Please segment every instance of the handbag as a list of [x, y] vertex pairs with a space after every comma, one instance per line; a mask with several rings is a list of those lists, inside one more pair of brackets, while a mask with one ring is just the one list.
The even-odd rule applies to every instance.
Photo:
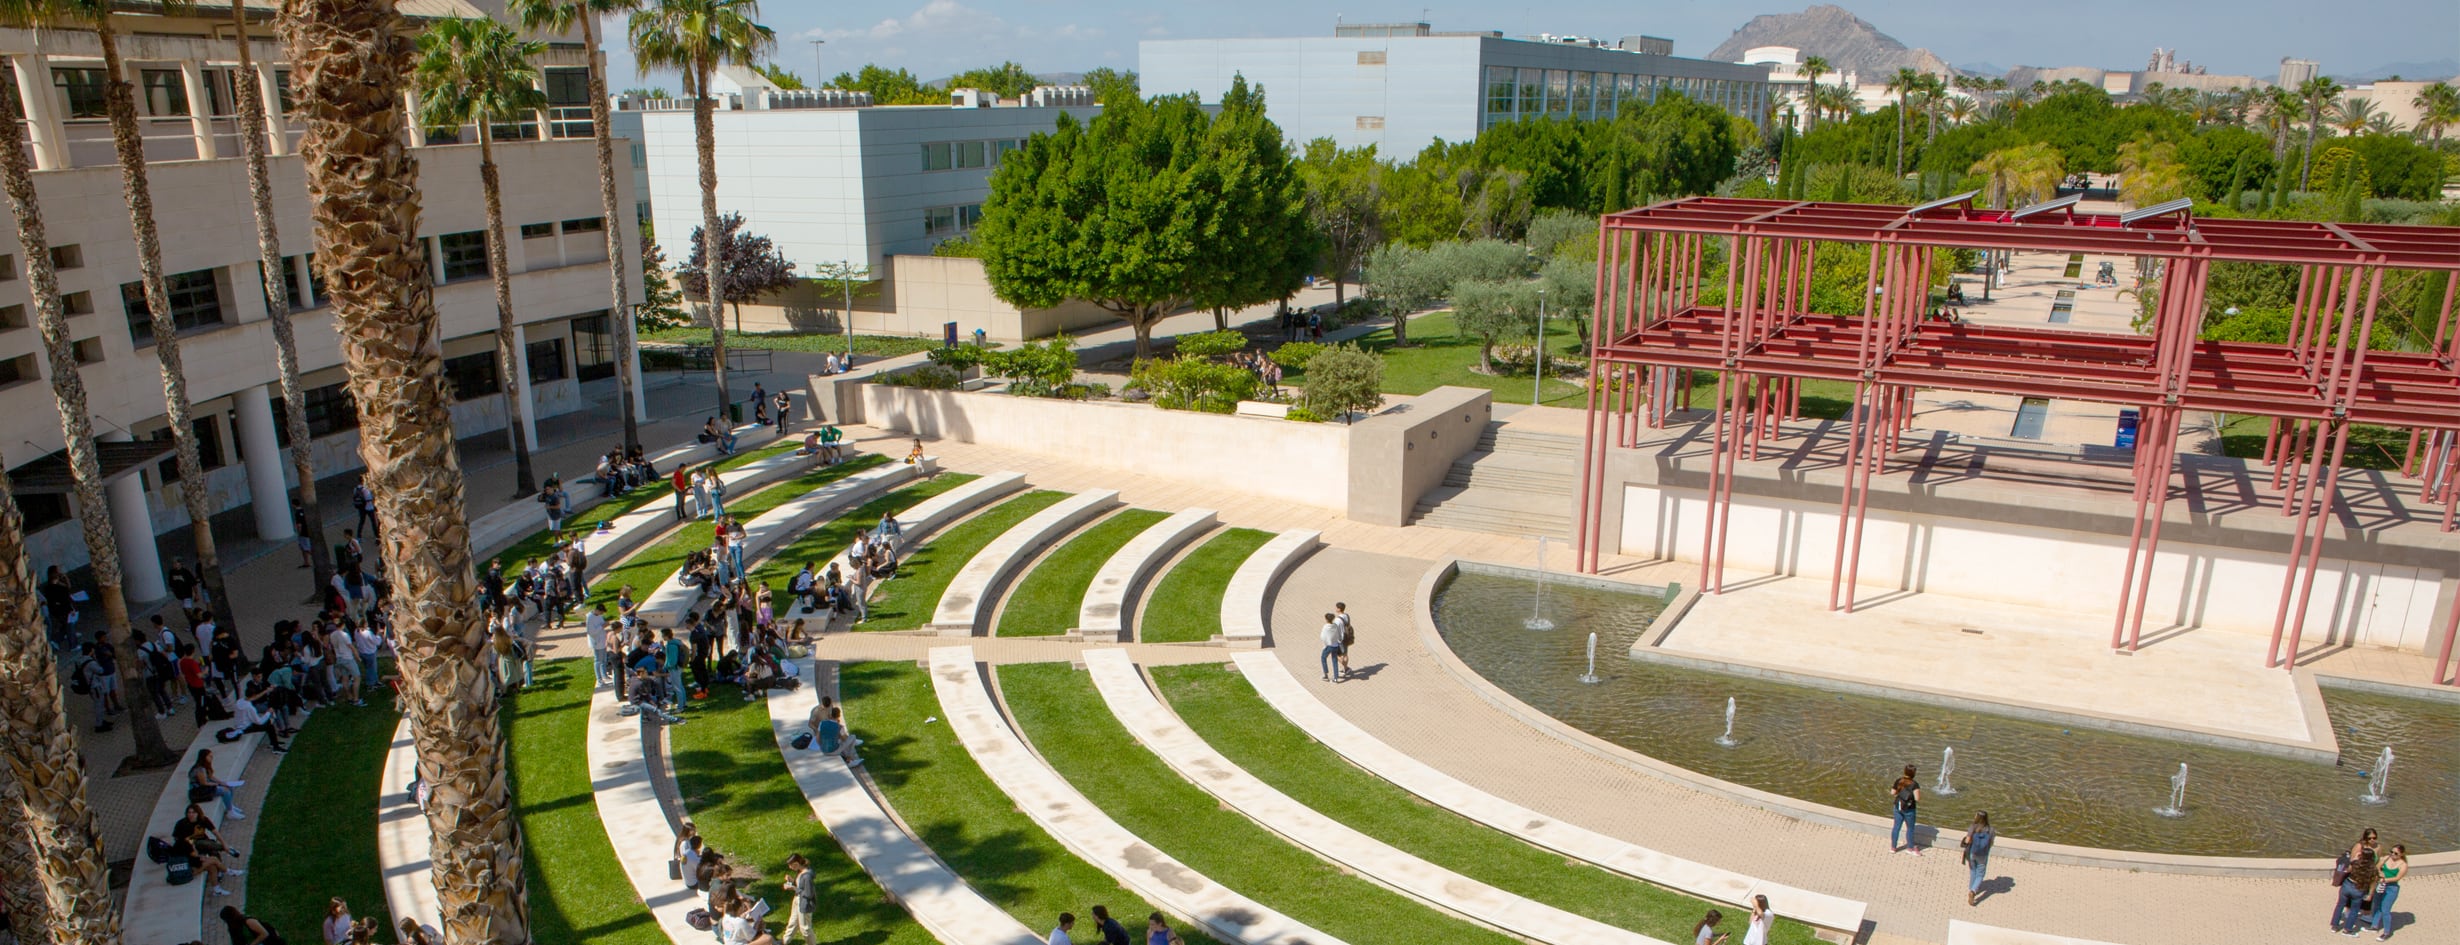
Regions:
[[810, 746], [814, 737], [808, 732], [795, 735], [790, 742], [791, 746], [797, 750], [807, 750]]
[[202, 784], [191, 784], [188, 789], [188, 800], [193, 803], [200, 803], [214, 799], [218, 793], [214, 786]]
[[669, 864], [669, 876], [670, 880], [680, 880], [682, 877], [681, 868], [681, 864], [679, 860], [670, 859]]

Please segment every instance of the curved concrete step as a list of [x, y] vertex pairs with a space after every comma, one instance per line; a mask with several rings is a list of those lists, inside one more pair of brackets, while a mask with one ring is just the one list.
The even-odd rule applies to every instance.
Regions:
[[1116, 490], [1100, 490], [1067, 497], [1014, 525], [976, 553], [946, 586], [926, 627], [951, 636], [970, 636], [983, 626], [1002, 590], [1036, 552], [1118, 504]]
[[[213, 884], [200, 870], [185, 886], [169, 885], [166, 867], [139, 855], [131, 871], [123, 902], [122, 920], [127, 941], [186, 941], [198, 937], [206, 923], [205, 895]], [[229, 744], [217, 742], [216, 733], [226, 726], [215, 723], [202, 728], [182, 754], [146, 820], [144, 836], [168, 838], [189, 807], [187, 772], [201, 748], [213, 751], [216, 773], [225, 780], [236, 780], [245, 771], [263, 736], [251, 733]]]
[[1217, 525], [1217, 511], [1189, 508], [1145, 529], [1114, 553], [1097, 572], [1082, 600], [1076, 633], [1085, 640], [1117, 642], [1128, 638], [1128, 615], [1134, 611], [1135, 595], [1149, 576], [1178, 549]]
[[[936, 461], [927, 456], [919, 466], [896, 463], [863, 471], [835, 481], [772, 508], [744, 525], [744, 560], [748, 566], [764, 558], [815, 523], [857, 506], [869, 499], [927, 474]], [[702, 587], [683, 585], [680, 567], [637, 606], [639, 617], [651, 627], [676, 627], [703, 597]]]
[[655, 791], [640, 730], [642, 716], [625, 716], [611, 686], [597, 688], [591, 698], [585, 741], [594, 802], [618, 863], [626, 873], [636, 894], [674, 945], [699, 945], [709, 940], [709, 933], [692, 928], [685, 916], [702, 903], [701, 897], [667, 874], [675, 839]]
[[1223, 643], [1233, 647], [1256, 648], [1264, 644], [1272, 590], [1299, 561], [1321, 545], [1321, 533], [1310, 529], [1279, 533], [1256, 550], [1241, 564], [1225, 587], [1219, 617]]
[[1377, 840], [1316, 811], [1263, 782], [1218, 753], [1154, 695], [1124, 649], [1098, 649], [1081, 654], [1107, 707], [1138, 741], [1187, 780], [1266, 828], [1324, 859], [1442, 909], [1505, 932], [1550, 945], [1668, 945], [1662, 940], [1607, 924], [1528, 899], [1436, 865]]

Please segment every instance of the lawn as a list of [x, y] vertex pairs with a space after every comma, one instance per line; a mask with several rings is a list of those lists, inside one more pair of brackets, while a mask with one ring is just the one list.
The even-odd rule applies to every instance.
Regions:
[[913, 630], [928, 621], [948, 584], [980, 550], [1016, 524], [1067, 497], [1058, 491], [1032, 491], [1003, 502], [931, 537], [902, 560], [894, 579], [876, 584], [867, 604], [868, 619], [856, 629], [869, 631]]
[[1165, 512], [1130, 508], [1089, 528], [1051, 553], [1018, 583], [1007, 597], [997, 625], [997, 636], [1056, 635], [1075, 627], [1085, 594], [1099, 569], [1124, 545], [1151, 526], [1169, 517]]
[[505, 708], [517, 813], [524, 839], [533, 940], [544, 942], [589, 942], [593, 945], [672, 945], [639, 898], [612, 850], [593, 797], [592, 776], [586, 757], [586, 737], [594, 677], [588, 658], [541, 661], [535, 668], [534, 684], [511, 697]]
[[[586, 534], [601, 524], [663, 500], [671, 503], [671, 480], [663, 476], [658, 481], [633, 490], [624, 495], [589, 507], [567, 518], [563, 532], [559, 533], [542, 529], [524, 538], [492, 559], [503, 563], [507, 572], [516, 572], [529, 561], [544, 559], [564, 536]], [[732, 470], [763, 457], [800, 447], [796, 442], [782, 442], [769, 447], [740, 452], [717, 463], [721, 471]], [[576, 482], [567, 484], [568, 489], [596, 490], [596, 485]], [[543, 522], [543, 508], [539, 513]]]
[[[1231, 762], [1316, 811], [1418, 857], [1505, 890], [1580, 915], [1671, 942], [1681, 940], [1712, 903], [1567, 859], [1436, 807], [1352, 764], [1313, 740], [1264, 702], [1244, 677], [1216, 665], [1153, 667], [1155, 683], [1183, 720]], [[1772, 942], [1811, 945], [1817, 941], [1808, 926], [1786, 920], [1775, 927]], [[1714, 906], [1732, 914], [1734, 907]]]
[[1220, 606], [1226, 587], [1238, 567], [1257, 549], [1274, 537], [1271, 532], [1236, 527], [1221, 533], [1190, 552], [1164, 575], [1149, 597], [1134, 631], [1139, 642], [1204, 642], [1219, 633]]
[[[845, 352], [849, 345], [844, 334], [817, 332], [741, 333], [729, 331], [726, 338], [728, 347], [823, 354]], [[941, 347], [942, 339], [933, 337], [858, 335], [853, 336], [852, 348], [859, 357], [870, 358], [896, 357]], [[701, 326], [688, 326], [641, 333], [640, 341], [706, 345], [712, 342], [712, 330]]]
[[[903, 511], [927, 499], [944, 493], [978, 477], [968, 474], [943, 473], [930, 479], [909, 485], [880, 496], [822, 526], [806, 531], [793, 542], [759, 561], [773, 561], [781, 571], [799, 568], [802, 563], [815, 564], [815, 575], [824, 575], [828, 563], [850, 546], [856, 531], [874, 526], [882, 514]], [[755, 570], [764, 566], [756, 562], [753, 566]]]
[[[1140, 918], [1156, 909], [1057, 843], [1026, 815], [984, 774], [946, 724], [930, 720], [940, 712], [929, 673], [908, 662], [868, 662], [841, 665], [839, 686], [854, 726], [864, 739], [865, 768], [904, 824], [979, 893], [1036, 931], [1048, 930], [1061, 910], [1086, 915], [1090, 904], [1104, 904], [1131, 929], [1141, 930]], [[1190, 945], [1210, 945], [1215, 941], [1197, 929], [1180, 929]]]
[[383, 699], [365, 707], [327, 707], [310, 714], [280, 764], [256, 815], [260, 819], [249, 847], [260, 854], [237, 866], [249, 869], [246, 910], [277, 928], [312, 930], [320, 927], [329, 898], [343, 897], [357, 918], [376, 918], [391, 928], [377, 851], [375, 801], [379, 793], [385, 759], [400, 717]]
[[1447, 915], [1350, 873], [1284, 841], [1189, 783], [1135, 741], [1113, 716], [1097, 707], [1101, 700], [1089, 676], [1060, 663], [1000, 666], [997, 676], [1006, 701], [1034, 748], [1092, 802], [1123, 827], [1207, 877], [1332, 936], [1359, 943], [1440, 942], [1450, 945], [1512, 945], [1518, 939]]
[[772, 905], [771, 931], [782, 930], [792, 902], [780, 885], [792, 876], [782, 866], [788, 855], [799, 851], [811, 861], [818, 909], [813, 922], [818, 941], [875, 945], [925, 945], [935, 940], [850, 859], [811, 814], [809, 804], [781, 758], [765, 700], [746, 701], [729, 696], [705, 700], [689, 724], [666, 729], [681, 804], [706, 839], [742, 872], [757, 872], [759, 878], [745, 892]]
[[[1524, 374], [1496, 376], [1476, 372], [1480, 339], [1458, 329], [1449, 311], [1412, 316], [1407, 322], [1408, 347], [1395, 346], [1389, 325], [1360, 338], [1361, 346], [1384, 356], [1384, 392], [1417, 395], [1443, 385], [1491, 389], [1496, 403], [1528, 404], [1531, 396], [1531, 376]], [[1575, 334], [1575, 324], [1569, 319], [1550, 319], [1547, 324], [1547, 348], [1556, 360], [1580, 358], [1573, 353], [1582, 340]], [[1544, 404], [1577, 407], [1585, 405], [1584, 387], [1549, 376], [1542, 384]]]
[[[686, 556], [711, 544], [713, 526], [704, 520], [696, 520], [670, 533], [664, 540], [639, 551], [594, 580], [587, 605], [603, 602], [612, 605], [623, 586], [634, 587], [636, 601], [643, 601], [681, 568]], [[821, 487], [861, 471], [885, 465], [890, 460], [878, 454], [868, 454], [836, 465], [818, 467], [800, 476], [751, 493], [730, 495], [726, 508], [729, 515], [748, 523], [766, 512]]]
[[[2408, 432], [2402, 429], [2356, 423], [2351, 428], [2343, 462], [2343, 468], [2391, 470], [2400, 468], [2407, 453], [2409, 443]], [[2260, 461], [2264, 456], [2269, 420], [2263, 416], [2232, 416], [2221, 437], [2224, 455]]]

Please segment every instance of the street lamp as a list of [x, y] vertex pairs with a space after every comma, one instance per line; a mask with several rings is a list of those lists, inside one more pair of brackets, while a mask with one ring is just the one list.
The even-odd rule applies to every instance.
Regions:
[[1546, 320], [1545, 297], [1545, 289], [1541, 287], [1537, 290], [1538, 304], [1538, 328], [1534, 353], [1534, 363], [1532, 397], [1531, 406], [1537, 406], [1540, 402], [1540, 392], [1545, 364], [1545, 326]]

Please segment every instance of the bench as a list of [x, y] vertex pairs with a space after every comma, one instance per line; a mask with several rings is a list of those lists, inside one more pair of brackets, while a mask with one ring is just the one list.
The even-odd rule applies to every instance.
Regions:
[[[122, 910], [123, 935], [128, 942], [184, 942], [199, 938], [206, 922], [205, 896], [212, 883], [200, 869], [186, 885], [169, 885], [166, 867], [145, 857], [141, 839], [138, 856], [130, 874]], [[145, 823], [144, 837], [169, 838], [176, 823], [186, 815], [188, 772], [200, 749], [212, 749], [217, 773], [225, 781], [241, 779], [263, 737], [252, 733], [230, 743], [219, 743], [215, 733], [230, 725], [226, 722], [206, 725], [182, 753]], [[222, 821], [218, 802], [200, 802], [218, 826]]]
[[1767, 894], [1775, 913], [1850, 938], [1858, 933], [1868, 907], [1865, 903], [1779, 884], [1660, 853], [1562, 821], [1471, 786], [1375, 738], [1310, 694], [1275, 653], [1254, 652], [1234, 655], [1234, 664], [1265, 701], [1307, 735], [1352, 763], [1441, 808], [1538, 846], [1628, 876], [1733, 907], [1746, 908], [1753, 895]]
[[879, 887], [939, 941], [967, 945], [1041, 945], [1043, 939], [1003, 910], [988, 901], [895, 822], [879, 800], [863, 786], [841, 758], [813, 747], [797, 751], [790, 740], [807, 730], [807, 721], [822, 694], [817, 661], [804, 672], [805, 685], [792, 691], [769, 690], [767, 702], [774, 734], [788, 769], [805, 796], [815, 818]]
[[1103, 563], [1085, 592], [1074, 633], [1081, 639], [1093, 642], [1122, 642], [1128, 638], [1127, 615], [1133, 611], [1133, 596], [1142, 583], [1176, 550], [1217, 524], [1217, 512], [1207, 509], [1192, 509], [1179, 512], [1139, 533]]
[[409, 792], [417, 778], [417, 757], [409, 720], [405, 717], [397, 728], [386, 758], [376, 802], [378, 861], [391, 916], [414, 918], [423, 924], [441, 926], [440, 905], [433, 881], [431, 854], [432, 836], [424, 815]]
[[967, 561], [944, 589], [927, 626], [945, 636], [971, 636], [987, 617], [1004, 587], [1038, 550], [1047, 546], [1119, 503], [1116, 490], [1100, 490], [1067, 497], [1007, 529]]
[[[484, 550], [508, 545], [546, 527], [544, 506], [524, 498], [472, 520], [469, 527], [473, 549]], [[669, 474], [677, 463], [698, 464], [721, 458], [713, 444], [687, 442], [649, 455], [652, 466]], [[594, 465], [579, 477], [567, 479], [567, 488], [594, 494], [574, 496], [567, 510], [569, 516], [607, 500], [602, 489], [589, 484], [587, 477], [595, 472]], [[776, 439], [774, 428], [746, 425], [736, 428], [738, 452], [759, 448]]]
[[[873, 497], [926, 474], [934, 462], [927, 457], [920, 465], [893, 463], [849, 475], [777, 506], [744, 525], [744, 558], [748, 566], [785, 544], [786, 539], [804, 531], [820, 519], [858, 506]], [[641, 620], [653, 627], [676, 627], [703, 597], [702, 587], [684, 585], [680, 568], [639, 604], [637, 612]]]
[[952, 731], [986, 775], [1040, 827], [1076, 855], [1115, 878], [1129, 890], [1228, 943], [1239, 945], [1344, 945], [1341, 941], [1222, 886], [1136, 837], [1104, 813], [1031, 751], [1002, 715], [979, 677], [971, 646], [933, 647], [927, 656], [935, 693]]
[[711, 933], [692, 928], [685, 916], [702, 904], [702, 897], [667, 875], [674, 847], [674, 835], [654, 788], [639, 727], [641, 717], [624, 715], [612, 687], [598, 687], [591, 698], [586, 736], [586, 756], [596, 808], [617, 860], [629, 878], [633, 889], [671, 941], [678, 944], [708, 942]]
[[1320, 533], [1311, 529], [1280, 533], [1253, 552], [1235, 572], [1225, 588], [1219, 619], [1223, 644], [1239, 648], [1260, 648], [1265, 640], [1269, 598], [1273, 587], [1305, 556], [1321, 545]]
[[1946, 945], [2116, 945], [2111, 943], [2074, 937], [2031, 932], [1979, 924], [1956, 919], [1950, 919]]
[[[897, 547], [901, 558], [927, 536], [996, 499], [1024, 487], [1023, 473], [1003, 472], [986, 476], [925, 500], [896, 514], [901, 532]], [[805, 608], [798, 601], [779, 614], [781, 621], [799, 618], [820, 620], [826, 626], [825, 612]], [[828, 559], [840, 565], [842, 574], [851, 575], [855, 573], [849, 547], [834, 554]]]
[[1663, 941], [1525, 898], [1428, 862], [1338, 822], [1275, 789], [1217, 752], [1156, 697], [1124, 649], [1095, 649], [1081, 653], [1104, 703], [1136, 740], [1191, 783], [1271, 831], [1333, 863], [1441, 909], [1535, 942], [1565, 945], [1667, 945]]

